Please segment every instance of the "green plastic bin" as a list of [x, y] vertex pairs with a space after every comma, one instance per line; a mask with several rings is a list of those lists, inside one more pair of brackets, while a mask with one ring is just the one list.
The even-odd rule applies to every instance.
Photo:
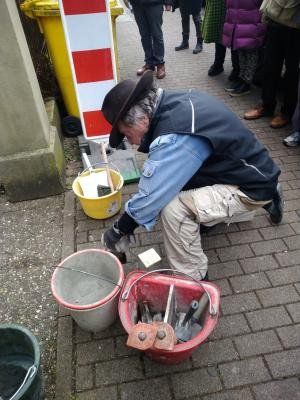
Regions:
[[2, 324], [0, 327], [0, 395], [3, 400], [40, 400], [42, 397], [42, 375], [40, 363], [40, 351], [38, 342], [34, 335], [26, 328], [15, 324]]

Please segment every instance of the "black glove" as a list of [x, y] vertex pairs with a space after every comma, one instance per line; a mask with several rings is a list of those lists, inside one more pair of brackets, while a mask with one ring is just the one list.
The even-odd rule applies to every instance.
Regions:
[[124, 235], [123, 234], [119, 229], [118, 230], [117, 224], [116, 222], [112, 227], [107, 230], [102, 236], [101, 241], [104, 246], [108, 249], [114, 251], [118, 251], [115, 246]]
[[108, 249], [114, 252], [125, 252], [129, 246], [129, 244], [134, 244], [135, 242], [135, 238], [133, 234], [129, 235], [122, 233], [118, 227], [117, 223], [115, 223], [112, 227], [107, 230], [102, 236], [101, 241], [104, 246]]

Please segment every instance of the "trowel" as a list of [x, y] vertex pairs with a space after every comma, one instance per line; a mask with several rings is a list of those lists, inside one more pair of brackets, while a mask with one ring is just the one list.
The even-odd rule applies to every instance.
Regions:
[[163, 321], [154, 321], [153, 323], [157, 328], [157, 333], [155, 341], [153, 347], [163, 350], [173, 350], [174, 346], [177, 341], [175, 333], [173, 328], [171, 324], [174, 317], [175, 309], [175, 287], [173, 283], [170, 287], [168, 295], [167, 304]]
[[187, 313], [183, 317], [182, 313], [179, 314], [179, 318], [175, 327], [175, 332], [178, 342], [183, 343], [181, 342], [186, 342], [191, 339], [192, 334], [191, 325], [191, 321], [190, 321], [193, 314], [194, 314], [198, 307], [198, 301], [194, 300], [192, 300], [192, 301], [189, 308]]
[[200, 301], [192, 301], [189, 309], [184, 318], [182, 317], [182, 313], [180, 313], [179, 318], [176, 325], [175, 330], [176, 335], [179, 342], [185, 342], [191, 339], [197, 335], [201, 331], [203, 326], [202, 321], [203, 313], [206, 307], [209, 302], [209, 297], [205, 291], [199, 300]]

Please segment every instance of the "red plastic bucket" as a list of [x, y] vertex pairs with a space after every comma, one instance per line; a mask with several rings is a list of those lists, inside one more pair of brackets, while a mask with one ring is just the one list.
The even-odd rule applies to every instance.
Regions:
[[147, 301], [150, 307], [152, 312], [158, 312], [165, 309], [170, 285], [174, 283], [176, 290], [176, 294], [177, 308], [179, 312], [187, 312], [190, 302], [195, 299], [199, 299], [206, 291], [210, 299], [210, 302], [203, 318], [203, 328], [194, 338], [184, 343], [176, 344], [173, 350], [169, 351], [157, 349], [153, 347], [145, 351], [147, 356], [157, 362], [165, 364], [176, 364], [188, 359], [198, 346], [205, 341], [215, 328], [218, 318], [220, 298], [220, 290], [214, 283], [192, 280], [176, 275], [168, 275], [156, 273], [145, 273], [138, 271], [134, 271], [129, 274], [125, 280], [121, 295], [119, 299], [119, 315], [123, 326], [127, 333], [131, 330], [132, 326], [137, 323], [138, 303], [142, 301]]

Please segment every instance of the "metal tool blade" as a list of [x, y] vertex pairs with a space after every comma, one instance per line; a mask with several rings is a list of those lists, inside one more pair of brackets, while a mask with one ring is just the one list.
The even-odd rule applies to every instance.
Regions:
[[171, 325], [172, 323], [175, 311], [175, 285], [173, 284], [171, 285], [170, 286], [168, 296], [166, 309], [165, 311], [164, 322]]

